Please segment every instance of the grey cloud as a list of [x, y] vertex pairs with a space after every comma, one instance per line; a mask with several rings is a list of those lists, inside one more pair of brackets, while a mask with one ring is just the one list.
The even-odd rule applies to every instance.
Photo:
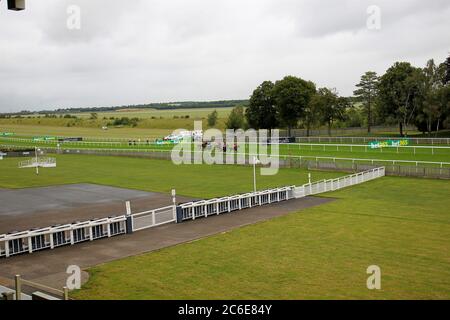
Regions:
[[[246, 98], [257, 85], [265, 80], [276, 80], [287, 74], [294, 74], [314, 81], [321, 86], [335, 87], [343, 94], [351, 94], [361, 74], [370, 69], [382, 73], [396, 60], [407, 60], [422, 66], [429, 57], [442, 61], [450, 49], [447, 39], [450, 26], [450, 2], [442, 0], [423, 1], [415, 0], [392, 1], [342, 0], [226, 0], [134, 0], [130, 1], [90, 0], [29, 0], [27, 10], [19, 13], [6, 11], [2, 0], [0, 10], [0, 112], [15, 110], [79, 106], [102, 106], [176, 100]], [[67, 5], [77, 3], [82, 9], [82, 30], [70, 32], [66, 27]], [[366, 30], [367, 6], [373, 4], [382, 8], [382, 29], [378, 31]]]

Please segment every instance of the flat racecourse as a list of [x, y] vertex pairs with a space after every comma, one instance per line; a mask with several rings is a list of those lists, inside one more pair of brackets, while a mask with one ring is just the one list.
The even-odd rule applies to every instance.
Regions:
[[[326, 195], [338, 200], [323, 205], [198, 241], [106, 264], [90, 269], [91, 280], [74, 296], [79, 299], [450, 299], [450, 215], [448, 209], [450, 205], [450, 184], [445, 181], [388, 177]], [[379, 265], [382, 271], [382, 291], [371, 291], [366, 288], [366, 269], [372, 265]]]
[[[368, 183], [325, 195], [336, 199], [336, 201], [197, 241], [101, 265], [88, 270], [92, 278], [81, 291], [73, 295], [80, 299], [239, 299], [390, 299], [450, 299], [450, 213], [450, 182], [445, 180], [417, 179], [387, 177]], [[250, 191], [252, 187], [252, 168], [239, 166], [175, 166], [170, 161], [114, 157], [100, 157], [66, 155], [57, 157], [58, 168], [43, 169], [38, 177], [32, 169], [17, 169], [18, 159], [7, 159], [0, 161], [0, 188], [18, 188], [76, 183], [91, 183], [147, 191], [169, 192], [173, 188], [177, 188], [178, 194], [198, 198], [208, 198]], [[258, 189], [279, 186], [306, 183], [308, 171], [296, 169], [281, 169], [278, 175], [267, 177], [257, 176]], [[377, 292], [366, 289], [367, 267], [376, 264], [382, 269], [382, 290]], [[340, 173], [312, 172], [313, 181], [343, 175]]]

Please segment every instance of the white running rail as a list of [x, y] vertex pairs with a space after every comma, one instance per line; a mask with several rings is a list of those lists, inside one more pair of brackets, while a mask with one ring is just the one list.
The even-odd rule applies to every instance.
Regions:
[[186, 203], [180, 205], [177, 214], [177, 222], [181, 222], [187, 220], [193, 220], [219, 214], [228, 213], [257, 206], [260, 206], [287, 200], [292, 199], [292, 191], [296, 186], [288, 186], [290, 187], [285, 187], [266, 190], [220, 198]]
[[74, 223], [38, 229], [33, 229], [21, 232], [14, 232], [7, 234], [0, 235], [0, 257], [8, 257], [24, 253], [31, 253], [47, 249], [53, 249], [62, 246], [68, 245], [110, 237], [126, 233], [126, 216], [120, 216]]
[[40, 158], [36, 159], [35, 158], [28, 160], [19, 162], [19, 168], [33, 168], [38, 167], [51, 168], [56, 167], [56, 159], [54, 158]]
[[299, 187], [295, 187], [294, 192], [294, 197], [299, 198], [337, 190], [345, 188], [351, 186], [359, 184], [385, 176], [385, 167], [377, 168], [368, 171], [362, 172], [347, 176], [334, 179], [324, 180], [304, 185]]
[[385, 176], [385, 167], [374, 169], [334, 179], [324, 180], [304, 185], [299, 187], [293, 186], [284, 187], [214, 199], [185, 203], [178, 206], [173, 205], [143, 212], [132, 214], [127, 211], [127, 215], [87, 221], [38, 229], [33, 229], [21, 232], [15, 232], [0, 235], [0, 257], [8, 257], [24, 253], [30, 253], [46, 249], [53, 249], [60, 246], [71, 245], [82, 242], [105, 238], [150, 228], [170, 223], [197, 219], [242, 210], [253, 207], [266, 205], [279, 202], [337, 190], [369, 181]]
[[169, 206], [148, 211], [137, 213], [131, 215], [132, 219], [132, 226], [133, 232], [143, 230], [149, 228], [171, 223], [176, 221], [176, 206], [172, 205], [173, 206]]

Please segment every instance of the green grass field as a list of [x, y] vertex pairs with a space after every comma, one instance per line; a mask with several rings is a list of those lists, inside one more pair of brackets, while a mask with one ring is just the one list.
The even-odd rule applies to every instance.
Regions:
[[[67, 132], [64, 128], [68, 128], [92, 129], [90, 130], [81, 130], [84, 132], [91, 131], [88, 136], [95, 136], [102, 135], [96, 131], [101, 131], [102, 126], [108, 126], [111, 130], [118, 129], [107, 123], [113, 123], [113, 119], [119, 119], [123, 117], [140, 119], [135, 129], [147, 130], [145, 132], [159, 131], [169, 132], [176, 129], [183, 128], [191, 130], [194, 125], [194, 121], [202, 121], [204, 127], [207, 127], [207, 118], [209, 114], [216, 110], [218, 114], [218, 121], [216, 127], [221, 129], [225, 128], [225, 121], [233, 108], [228, 107], [224, 108], [197, 108], [185, 109], [163, 110], [150, 109], [140, 110], [133, 110], [109, 112], [101, 112], [97, 113], [97, 119], [91, 119], [91, 113], [77, 113], [71, 115], [77, 117], [76, 119], [64, 118], [51, 118], [36, 114], [27, 116], [20, 118], [0, 119], [0, 133], [2, 128], [19, 128], [20, 131], [28, 131], [31, 129], [22, 128], [28, 126], [41, 128], [41, 134], [47, 126], [49, 132], [54, 131], [56, 127], [59, 132]], [[129, 128], [118, 128], [126, 135]], [[132, 138], [138, 137], [137, 134], [143, 134], [136, 131]], [[65, 135], [62, 133], [57, 133], [57, 135]]]
[[71, 127], [47, 125], [38, 125], [12, 124], [6, 120], [2, 122], [0, 118], [0, 132], [12, 132], [19, 135], [30, 136], [56, 136], [79, 137], [88, 137], [106, 139], [112, 138], [113, 139], [125, 139], [129, 138], [132, 139], [152, 137], [155, 138], [170, 134], [174, 130], [168, 129], [136, 128], [122, 127], [124, 128], [109, 128], [107, 131], [97, 127]]
[[[293, 157], [304, 157], [308, 159], [313, 159], [317, 157], [331, 158], [322, 161], [333, 161], [333, 158], [360, 159], [391, 160], [406, 161], [441, 162], [448, 163], [442, 166], [449, 167], [450, 159], [450, 148], [432, 148], [428, 146], [424, 148], [394, 148], [372, 149], [367, 147], [357, 146], [309, 145], [301, 144], [286, 144], [280, 145], [279, 152], [280, 156]], [[126, 141], [102, 142], [85, 141], [81, 142], [66, 142], [60, 145], [62, 149], [97, 149], [120, 150], [155, 151], [170, 152], [173, 147], [172, 145], [158, 145], [150, 141], [148, 145], [143, 139], [141, 144], [131, 145]], [[52, 148], [57, 148], [58, 141], [45, 141], [37, 142], [28, 138], [0, 137], [0, 146], [35, 147], [33, 146]], [[248, 146], [240, 145], [238, 153], [255, 153]], [[415, 163], [400, 162], [398, 164], [404, 164], [415, 165]], [[201, 151], [201, 149], [192, 147], [192, 151]]]
[[[165, 192], [169, 193], [175, 187], [178, 194], [183, 195], [202, 198], [210, 198], [232, 194], [250, 192], [253, 188], [253, 171], [252, 167], [224, 165], [220, 166], [196, 165], [184, 165], [176, 166], [169, 161], [134, 158], [72, 155], [58, 155], [57, 160], [57, 168], [40, 169], [41, 174], [37, 177], [33, 169], [18, 169], [18, 163], [23, 158], [12, 158], [0, 160], [0, 188], [18, 188], [57, 185], [75, 183], [92, 183], [150, 191]], [[277, 176], [258, 176], [258, 189], [264, 189], [292, 184], [301, 185], [308, 182], [307, 170], [294, 169], [281, 169]], [[313, 172], [313, 180], [338, 177], [344, 174], [335, 172]]]
[[[191, 243], [181, 245], [95, 267], [89, 270], [91, 279], [81, 290], [73, 295], [76, 299], [450, 299], [450, 216], [448, 211], [450, 184], [446, 181], [398, 178], [384, 178], [379, 180], [326, 195], [337, 201], [269, 221], [246, 227]], [[371, 291], [366, 288], [366, 268], [371, 265], [380, 265], [382, 274], [382, 291]]]
[[[450, 185], [449, 181], [387, 177], [382, 179], [325, 195], [338, 199], [331, 203], [193, 242], [95, 267], [89, 270], [91, 278], [82, 290], [72, 295], [77, 299], [323, 299], [450, 299], [450, 216], [448, 212]], [[168, 161], [115, 157], [65, 156], [57, 156], [58, 168], [42, 169], [40, 175], [36, 176], [33, 169], [17, 169], [18, 158], [0, 160], [0, 188], [20, 188], [86, 182], [151, 191], [168, 192], [175, 187], [178, 194], [202, 198], [208, 198], [250, 191], [252, 187], [252, 168], [237, 166], [176, 166]], [[307, 170], [281, 169], [277, 176], [257, 177], [259, 189], [292, 184], [300, 185], [307, 182]], [[380, 265], [382, 272], [382, 291], [370, 291], [366, 288], [367, 266]], [[313, 180], [340, 176], [340, 173], [312, 172]]]
[[[154, 117], [159, 118], [161, 117], [171, 119], [175, 116], [182, 117], [188, 116], [193, 119], [200, 119], [205, 118], [211, 113], [215, 110], [218, 112], [218, 118], [227, 118], [233, 108], [231, 107], [226, 107], [224, 108], [189, 108], [185, 109], [163, 110], [152, 109], [130, 110], [123, 110], [111, 112], [99, 112], [97, 117], [101, 118], [106, 117], [106, 118], [115, 117], [127, 117], [132, 118], [134, 117], [142, 119], [148, 119]], [[76, 113], [75, 116], [83, 118], [87, 118], [91, 117], [91, 113]]]

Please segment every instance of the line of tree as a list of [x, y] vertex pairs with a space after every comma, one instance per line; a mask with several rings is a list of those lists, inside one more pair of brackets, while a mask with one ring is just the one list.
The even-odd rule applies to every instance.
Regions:
[[105, 107], [90, 107], [68, 108], [58, 108], [54, 110], [49, 110], [33, 111], [25, 110], [15, 113], [8, 113], [4, 115], [22, 115], [45, 114], [89, 113], [110, 112], [126, 110], [143, 109], [145, 112], [145, 109], [168, 110], [193, 109], [196, 108], [200, 109], [211, 108], [228, 108], [240, 105], [245, 105], [249, 102], [246, 100], [222, 100], [218, 101], [186, 101], [178, 102], [156, 103], [117, 106]]
[[351, 106], [350, 99], [338, 95], [337, 89], [323, 88], [317, 89], [314, 83], [295, 76], [286, 76], [286, 77], [274, 83], [270, 81], [266, 81], [256, 88], [250, 98], [248, 107], [245, 113], [245, 118], [249, 127], [256, 129], [272, 129], [282, 127], [288, 128], [288, 135], [291, 135], [291, 129], [296, 127], [300, 124], [307, 128], [308, 134], [311, 127], [319, 125], [327, 125], [330, 134], [332, 125], [335, 121], [344, 119], [346, 111]]
[[398, 124], [400, 136], [408, 135], [407, 129], [413, 125], [420, 131], [429, 133], [450, 127], [450, 57], [444, 62], [436, 66], [433, 59], [429, 60], [424, 68], [417, 68], [406, 62], [397, 62], [380, 77], [373, 71], [369, 71], [362, 75], [361, 80], [356, 86], [353, 97], [341, 97], [335, 88], [317, 88], [313, 82], [292, 76], [288, 76], [274, 83], [270, 81], [265, 81], [254, 90], [244, 115], [241, 109], [231, 114], [226, 126], [232, 128], [246, 120], [246, 126], [256, 129], [262, 129], [287, 128], [290, 136], [291, 129], [301, 127], [306, 129], [308, 136], [311, 128], [316, 127], [326, 126], [330, 135], [333, 125], [337, 123], [352, 123], [359, 122], [360, 127], [365, 123], [369, 134], [373, 125], [387, 125]]

